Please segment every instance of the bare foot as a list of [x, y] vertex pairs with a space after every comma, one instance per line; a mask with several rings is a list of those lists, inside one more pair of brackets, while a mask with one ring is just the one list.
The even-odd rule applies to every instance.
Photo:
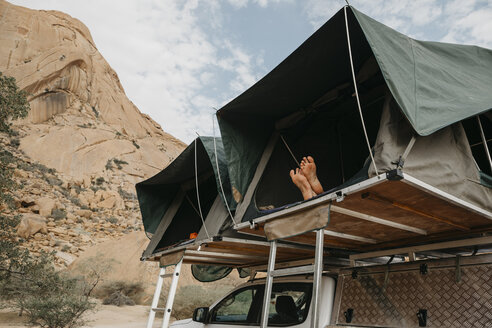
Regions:
[[317, 177], [316, 170], [316, 166], [314, 162], [314, 159], [310, 156], [306, 157], [303, 157], [303, 158], [300, 165], [301, 169], [301, 174], [305, 176], [307, 179], [313, 191], [317, 194], [319, 194], [323, 192], [323, 188]]
[[291, 170], [290, 173], [291, 178], [293, 182], [300, 190], [303, 196], [304, 200], [306, 200], [316, 196], [316, 194], [312, 189], [306, 177], [300, 173], [300, 169], [296, 167], [296, 170]]

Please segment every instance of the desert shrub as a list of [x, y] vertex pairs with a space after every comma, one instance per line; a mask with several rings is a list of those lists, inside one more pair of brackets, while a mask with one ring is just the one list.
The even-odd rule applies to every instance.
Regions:
[[95, 107], [96, 106], [91, 106], [92, 110], [96, 117], [96, 118], [99, 117], [99, 113]]
[[134, 145], [136, 149], [139, 149], [140, 147], [135, 140], [132, 140], [132, 144]]
[[106, 188], [102, 186], [99, 186], [93, 185], [89, 188], [95, 193], [99, 190], [106, 190]]
[[62, 252], [68, 252], [70, 250], [70, 246], [68, 245], [63, 245], [63, 247], [61, 249]]
[[60, 273], [54, 273], [52, 278], [47, 281], [50, 281], [50, 285], [43, 288], [51, 289], [50, 291], [38, 290], [41, 288], [33, 288], [32, 294], [28, 295], [23, 299], [22, 304], [23, 309], [28, 313], [28, 324], [48, 328], [70, 328], [81, 327], [86, 323], [82, 316], [85, 312], [95, 309], [95, 303], [89, 297], [86, 292], [86, 285], [84, 281], [76, 279]]
[[0, 303], [13, 307], [27, 314], [28, 324], [48, 328], [74, 328], [84, 325], [83, 314], [88, 311], [93, 309], [96, 304], [89, 299], [92, 289], [84, 279], [76, 279], [56, 270], [53, 265], [53, 256], [44, 252], [38, 257], [32, 257], [28, 250], [20, 247], [15, 238], [15, 228], [16, 221], [2, 216], [0, 220], [1, 231], [0, 246]]
[[67, 215], [67, 213], [65, 209], [60, 209], [56, 208], [58, 209], [53, 209], [52, 212], [51, 217], [56, 221], [63, 219], [65, 219]]
[[115, 293], [119, 293], [131, 299], [136, 304], [141, 304], [144, 293], [144, 288], [141, 282], [115, 281], [109, 281], [96, 290], [95, 296], [101, 299], [107, 299]]
[[106, 170], [113, 170], [112, 161], [111, 159], [108, 159], [106, 164], [105, 167]]
[[54, 169], [46, 167], [46, 166], [40, 163], [31, 163], [32, 167], [36, 170], [44, 174], [48, 174], [47, 173], [51, 174], [55, 174], [56, 172]]
[[57, 191], [61, 193], [65, 198], [68, 198], [70, 195], [70, 191], [65, 188], [61, 186], [58, 186]]
[[10, 141], [10, 145], [13, 147], [18, 148], [20, 145], [20, 140], [17, 138], [12, 138]]
[[117, 168], [121, 170], [124, 167], [121, 165], [126, 165], [129, 163], [127, 162], [122, 160], [114, 159], [113, 158], [113, 163], [116, 164]]
[[45, 176], [45, 181], [49, 184], [53, 186], [59, 186], [63, 184], [62, 180], [56, 177], [53, 177]]
[[[174, 300], [172, 316], [179, 320], [190, 318], [192, 317], [194, 309], [198, 307], [208, 307], [218, 299], [226, 294], [233, 288], [233, 286], [223, 285], [224, 286], [211, 285], [207, 288], [197, 285], [189, 285], [180, 287], [177, 292]], [[161, 300], [162, 304], [165, 304], [168, 295], [162, 295]]]
[[19, 89], [16, 83], [15, 78], [6, 76], [0, 72], [0, 132], [9, 132], [11, 129], [10, 119], [16, 119], [26, 117], [30, 107], [27, 98], [27, 93]]
[[135, 302], [129, 297], [125, 295], [121, 292], [120, 291], [116, 291], [102, 301], [104, 305], [108, 305], [125, 306], [125, 305], [134, 306]]
[[133, 194], [126, 191], [120, 187], [118, 187], [118, 192], [123, 199], [128, 199], [126, 200], [134, 199], [137, 197]]
[[77, 197], [69, 196], [68, 197], [67, 196], [68, 200], [70, 200], [71, 203], [77, 206], [82, 208], [82, 206], [79, 199]]
[[118, 223], [119, 220], [115, 217], [109, 217], [111, 218], [107, 218], [106, 221], [111, 223], [114, 224]]
[[74, 189], [77, 194], [79, 194], [86, 189], [84, 189], [84, 188], [79, 185], [76, 184], [70, 187], [73, 189]]
[[106, 180], [102, 177], [98, 177], [95, 181], [95, 184], [98, 186], [102, 185], [105, 181]]

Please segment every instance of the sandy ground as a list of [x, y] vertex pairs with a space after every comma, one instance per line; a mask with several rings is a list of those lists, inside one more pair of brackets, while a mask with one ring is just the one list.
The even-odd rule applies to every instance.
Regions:
[[[89, 323], [84, 327], [101, 328], [145, 328], [147, 323], [149, 306], [140, 306], [142, 305], [120, 307], [108, 305], [98, 305], [97, 312], [90, 313], [88, 316]], [[1, 309], [0, 312], [0, 328], [27, 328], [28, 326], [24, 324], [27, 317], [19, 317], [17, 312], [5, 309]], [[154, 328], [161, 327], [162, 319], [157, 315], [154, 324]]]

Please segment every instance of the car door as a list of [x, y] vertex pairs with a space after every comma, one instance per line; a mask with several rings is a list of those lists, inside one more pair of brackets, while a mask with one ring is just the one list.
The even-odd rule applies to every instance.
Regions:
[[[223, 328], [231, 326], [238, 327], [260, 327], [260, 322], [262, 305], [263, 301], [264, 285], [252, 285], [237, 290], [226, 297], [210, 310], [209, 323], [205, 326], [208, 328]], [[273, 285], [269, 308], [269, 326], [274, 327], [304, 327], [306, 319], [309, 313], [312, 287], [312, 283], [292, 283], [277, 283]]]
[[224, 328], [232, 325], [236, 327], [249, 327], [259, 325], [259, 312], [261, 309], [261, 295], [263, 286], [259, 285], [252, 285], [237, 290], [227, 296], [223, 299], [215, 306], [210, 310], [209, 323], [205, 326], [208, 328]]

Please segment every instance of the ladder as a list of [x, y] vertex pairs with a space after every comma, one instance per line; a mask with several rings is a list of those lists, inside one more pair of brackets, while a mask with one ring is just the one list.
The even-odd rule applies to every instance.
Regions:
[[[152, 303], [148, 321], [146, 328], [152, 328], [154, 322], [155, 316], [157, 312], [163, 312], [164, 314], [163, 320], [161, 328], [168, 328], [174, 300], [178, 284], [183, 258], [175, 265], [174, 272], [166, 274], [166, 268], [162, 267], [160, 270]], [[169, 278], [172, 277], [172, 279], [167, 299], [165, 308], [158, 308], [158, 305], [162, 290], [163, 282], [165, 278]]]
[[310, 328], [319, 328], [319, 303], [321, 298], [320, 291], [321, 279], [323, 268], [323, 255], [324, 233], [324, 229], [320, 229], [316, 231], [315, 257], [314, 264], [309, 265], [275, 270], [275, 265], [277, 245], [277, 241], [275, 240], [270, 242], [270, 249], [266, 280], [260, 328], [266, 328], [268, 324], [269, 309], [272, 290], [273, 278], [276, 277], [296, 275], [300, 274], [313, 273], [313, 284], [311, 322]]

